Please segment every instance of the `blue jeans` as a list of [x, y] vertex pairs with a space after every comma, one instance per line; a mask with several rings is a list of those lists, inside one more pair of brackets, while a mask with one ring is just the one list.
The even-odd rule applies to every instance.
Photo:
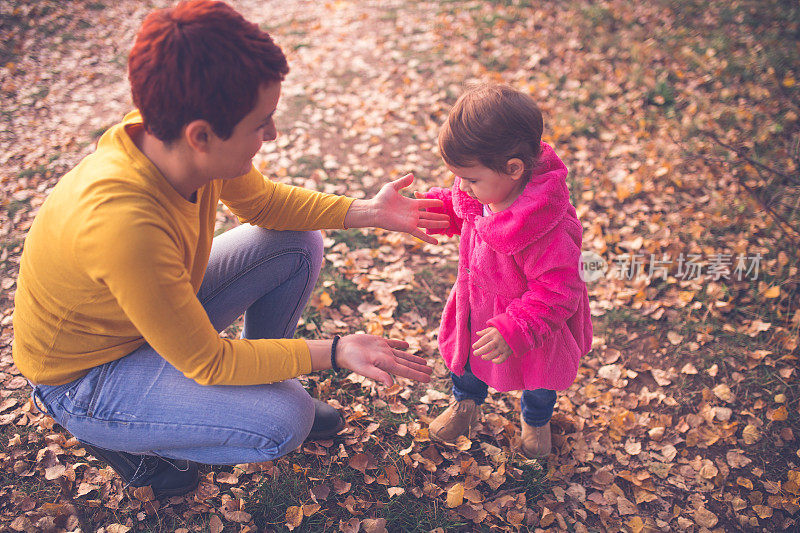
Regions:
[[[522, 418], [530, 425], [536, 427], [544, 426], [552, 417], [557, 395], [555, 391], [547, 389], [537, 389], [533, 390], [524, 390], [522, 394], [521, 403]], [[462, 376], [451, 373], [453, 385], [453, 393], [457, 401], [472, 399], [479, 405], [485, 401], [488, 393], [488, 385], [473, 374], [468, 366]]]
[[[94, 368], [84, 377], [60, 386], [36, 385], [33, 396], [43, 403], [52, 417], [78, 439], [103, 448], [213, 464], [231, 464], [266, 461], [285, 455], [300, 446], [310, 431], [314, 416], [313, 400], [296, 379], [256, 386], [203, 386], [184, 376], [146, 344], [120, 359]], [[247, 338], [291, 338], [318, 277], [322, 261], [322, 239], [319, 232], [281, 232], [243, 225], [214, 238], [209, 262], [198, 296], [215, 328], [220, 332], [244, 313], [243, 336]]]

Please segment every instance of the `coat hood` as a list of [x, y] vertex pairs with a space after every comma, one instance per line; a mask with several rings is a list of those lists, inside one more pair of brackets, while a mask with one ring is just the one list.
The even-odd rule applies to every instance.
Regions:
[[542, 143], [542, 151], [532, 176], [522, 193], [511, 206], [502, 211], [483, 217], [483, 205], [460, 190], [460, 178], [456, 176], [453, 188], [453, 204], [455, 213], [462, 218], [470, 220], [474, 223], [477, 234], [496, 252], [506, 254], [513, 254], [535, 241], [555, 227], [567, 211], [570, 204], [566, 178], [568, 169], [552, 148], [547, 143]]

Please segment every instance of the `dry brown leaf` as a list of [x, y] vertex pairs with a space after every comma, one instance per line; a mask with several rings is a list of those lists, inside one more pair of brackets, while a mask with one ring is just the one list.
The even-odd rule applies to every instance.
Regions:
[[348, 521], [340, 520], [339, 525], [339, 530], [343, 533], [358, 533], [360, 529], [360, 520], [357, 518], [352, 518]]
[[726, 458], [729, 465], [733, 468], [742, 468], [746, 466], [752, 462], [752, 460], [745, 456], [741, 450], [728, 450], [726, 454]]
[[209, 520], [209, 529], [211, 533], [220, 533], [224, 530], [224, 526], [218, 515], [212, 514]]
[[693, 512], [693, 517], [696, 523], [702, 526], [710, 529], [715, 526], [718, 522], [718, 518], [715, 514], [708, 510], [704, 507], [701, 507]]
[[776, 421], [783, 421], [787, 420], [788, 416], [788, 412], [786, 406], [781, 406], [774, 410], [769, 411], [768, 416], [771, 420]]
[[312, 503], [310, 504], [303, 504], [301, 507], [304, 516], [307, 517], [311, 516], [320, 510], [323, 507], [317, 503]]
[[728, 403], [734, 402], [735, 397], [729, 387], [725, 384], [720, 384], [715, 386], [713, 390], [714, 394], [720, 399]]
[[387, 522], [385, 518], [373, 519], [369, 518], [361, 521], [360, 526], [364, 533], [387, 533], [387, 530], [386, 526]]
[[457, 483], [447, 490], [446, 503], [448, 508], [453, 508], [457, 507], [463, 503], [464, 499], [464, 485], [461, 483]]
[[638, 509], [635, 504], [623, 496], [619, 496], [617, 500], [617, 504], [620, 514], [623, 515], [634, 514], [638, 512]]
[[463, 451], [467, 451], [471, 449], [472, 445], [472, 441], [467, 437], [463, 435], [459, 435], [455, 442], [455, 446], [457, 450]]
[[154, 493], [151, 486], [144, 486], [140, 487], [136, 487], [132, 490], [134, 497], [138, 500], [142, 502], [147, 502], [155, 500]]
[[773, 510], [771, 507], [763, 505], [753, 505], [753, 509], [756, 513], [761, 519], [767, 519], [773, 517]]
[[301, 525], [304, 518], [302, 509], [298, 506], [291, 506], [287, 508], [285, 518], [285, 525], [289, 530], [293, 530]]
[[221, 472], [216, 475], [216, 480], [221, 483], [230, 484], [236, 484], [239, 482], [239, 478], [233, 473]]
[[641, 533], [645, 526], [645, 524], [641, 517], [635, 515], [632, 519], [627, 522], [627, 524], [630, 529], [632, 533]]
[[358, 453], [352, 457], [348, 463], [349, 466], [359, 471], [363, 474], [366, 470], [370, 461], [370, 459], [368, 455], [364, 453]]
[[757, 427], [751, 424], [747, 424], [743, 431], [743, 438], [746, 445], [751, 445], [757, 442], [761, 439], [761, 434]]
[[341, 495], [347, 493], [351, 488], [351, 483], [342, 480], [336, 477], [333, 482], [334, 490], [337, 494]]

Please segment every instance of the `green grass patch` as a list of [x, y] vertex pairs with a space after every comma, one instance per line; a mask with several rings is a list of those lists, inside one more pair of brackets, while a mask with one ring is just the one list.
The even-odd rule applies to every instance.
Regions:
[[454, 516], [445, 509], [442, 503], [434, 499], [417, 499], [404, 493], [390, 500], [386, 507], [380, 515], [387, 520], [387, 530], [392, 532], [425, 533], [440, 527], [445, 531], [452, 531], [466, 525], [465, 521]]

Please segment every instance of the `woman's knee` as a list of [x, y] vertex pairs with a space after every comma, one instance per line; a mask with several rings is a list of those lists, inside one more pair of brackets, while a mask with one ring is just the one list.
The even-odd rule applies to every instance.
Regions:
[[310, 432], [314, 419], [314, 406], [312, 398], [297, 380], [288, 380], [281, 384], [285, 390], [279, 406], [275, 404], [270, 412], [265, 414], [268, 418], [269, 443], [264, 451], [267, 455], [278, 457], [286, 454], [300, 447]]
[[301, 242], [308, 255], [312, 272], [318, 272], [321, 268], [324, 250], [322, 233], [319, 231], [307, 231], [303, 232], [297, 232]]

